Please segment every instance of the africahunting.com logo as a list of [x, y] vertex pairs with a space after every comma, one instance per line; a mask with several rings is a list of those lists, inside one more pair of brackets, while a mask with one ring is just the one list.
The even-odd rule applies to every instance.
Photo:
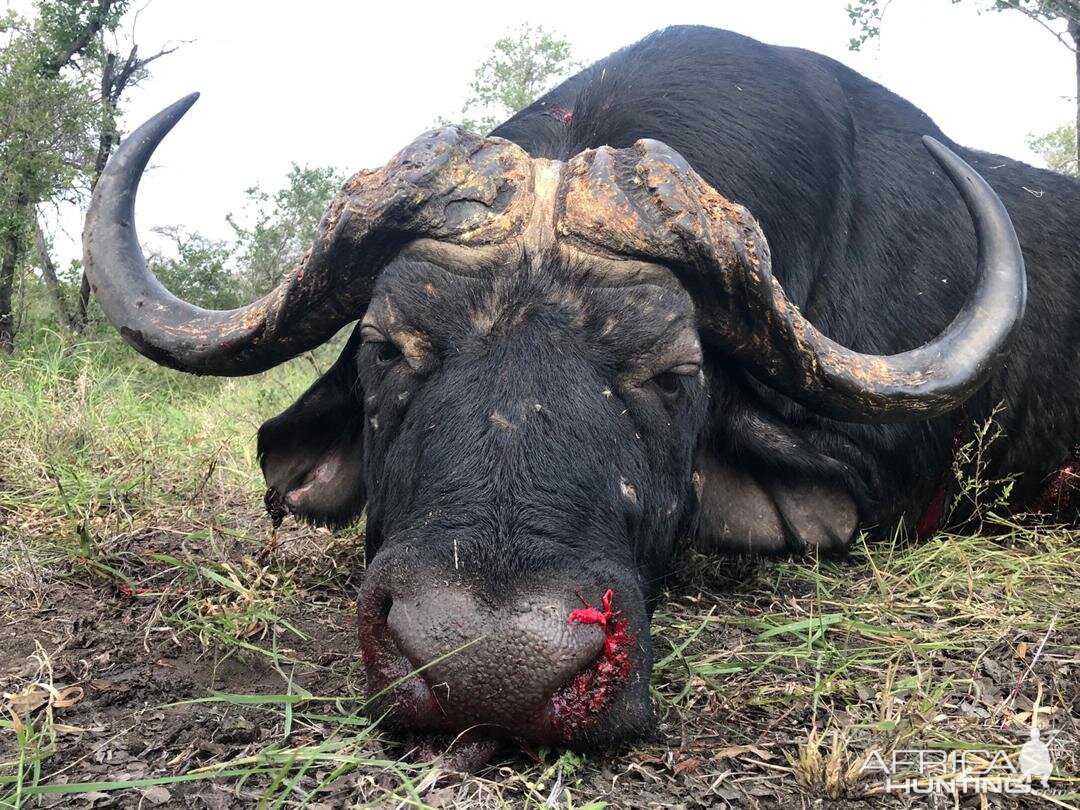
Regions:
[[886, 792], [909, 794], [1024, 794], [1047, 790], [1055, 761], [1063, 759], [1071, 751], [1072, 742], [1058, 732], [1043, 733], [1037, 728], [1032, 728], [1027, 741], [1018, 748], [978, 749], [894, 749], [890, 751], [869, 750], [859, 774], [872, 778], [876, 774], [883, 778]]

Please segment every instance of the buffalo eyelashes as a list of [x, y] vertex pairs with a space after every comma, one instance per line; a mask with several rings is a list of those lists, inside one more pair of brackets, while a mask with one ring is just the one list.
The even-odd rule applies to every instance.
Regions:
[[402, 356], [401, 350], [383, 334], [373, 327], [366, 324], [361, 328], [361, 337], [364, 344], [369, 350], [374, 352], [375, 363], [380, 366], [388, 366], [397, 362]]
[[649, 381], [651, 387], [665, 400], [671, 400], [677, 397], [681, 391], [683, 380], [697, 374], [699, 370], [699, 366], [687, 364], [669, 370], [655, 376]]
[[677, 395], [680, 389], [680, 376], [672, 372], [665, 372], [652, 378], [653, 385], [659, 393], [665, 396], [673, 396]]
[[383, 340], [383, 341], [374, 342], [376, 363], [381, 366], [387, 366], [396, 362], [403, 356], [399, 348], [392, 342]]

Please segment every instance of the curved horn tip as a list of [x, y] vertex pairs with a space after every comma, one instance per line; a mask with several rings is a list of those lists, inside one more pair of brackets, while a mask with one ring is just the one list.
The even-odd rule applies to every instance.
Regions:
[[973, 168], [950, 148], [937, 139], [929, 135], [923, 135], [921, 139], [923, 144], [937, 163], [951, 175], [958, 176], [963, 172], [969, 176], [978, 175]]
[[[260, 300], [234, 310], [206, 310], [179, 299], [163, 287], [146, 265], [135, 227], [135, 200], [142, 173], [154, 150], [200, 96], [194, 92], [172, 103], [131, 132], [118, 146], [95, 187], [84, 226], [84, 269], [104, 314], [130, 345], [156, 363], [191, 373], [236, 376], [260, 372], [324, 342], [347, 320], [354, 320], [351, 307], [340, 307], [338, 298], [327, 297], [316, 306], [306, 307], [307, 301], [289, 298], [293, 278], [324, 273], [329, 250], [319, 241], [294, 273], [286, 276], [275, 289]], [[301, 315], [304, 323], [293, 335], [284, 333]], [[362, 287], [355, 299], [361, 308], [367, 304]]]
[[158, 142], [169, 132], [190, 109], [200, 97], [200, 92], [193, 92], [179, 99], [161, 110], [132, 132], [128, 139], [132, 139], [137, 133], [146, 133], [155, 132], [153, 139]]
[[[199, 98], [201, 94], [196, 91], [179, 99], [163, 109], [146, 121], [121, 142], [113, 157], [106, 166], [102, 179], [127, 172], [134, 170], [138, 176], [134, 182], [137, 188], [138, 180], [158, 145], [183, 117]], [[130, 162], [133, 157], [135, 162]]]
[[200, 91], [195, 91], [181, 98], [160, 112], [161, 116], [179, 119], [188, 111], [201, 96]]

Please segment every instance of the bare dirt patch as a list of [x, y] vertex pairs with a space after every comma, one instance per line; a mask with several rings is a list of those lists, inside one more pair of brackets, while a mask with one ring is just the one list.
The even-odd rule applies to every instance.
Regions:
[[[231, 520], [215, 508], [155, 512], [152, 524], [113, 533], [91, 523], [80, 549], [29, 538], [8, 517], [0, 633], [0, 690], [25, 728], [21, 739], [10, 719], [0, 730], [0, 796], [21, 793], [22, 806], [179, 808], [405, 806], [458, 807], [817, 807], [924, 806], [924, 799], [884, 793], [881, 779], [858, 773], [870, 748], [996, 746], [1014, 753], [1032, 722], [1080, 740], [1080, 642], [1076, 617], [1063, 611], [1076, 591], [1066, 576], [1078, 568], [1076, 553], [1062, 540], [1033, 539], [1026, 548], [984, 542], [964, 550], [945, 537], [920, 547], [858, 552], [849, 562], [713, 560], [689, 554], [654, 619], [659, 737], [630, 748], [585, 757], [567, 752], [509, 747], [476, 775], [460, 775], [408, 761], [409, 742], [385, 735], [362, 714], [364, 686], [355, 637], [354, 595], [363, 569], [360, 532], [335, 534], [287, 523], [268, 554], [269, 524], [252, 507], [233, 503]], [[1047, 806], [1043, 798], [987, 795], [949, 798], [949, 807]], [[1072, 806], [1066, 787], [1076, 762], [1060, 760], [1054, 800]]]

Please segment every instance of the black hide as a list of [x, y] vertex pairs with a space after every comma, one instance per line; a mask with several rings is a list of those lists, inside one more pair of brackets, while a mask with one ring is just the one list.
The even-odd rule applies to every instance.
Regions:
[[[594, 604], [611, 587], [635, 640], [632, 675], [618, 697], [559, 740], [582, 743], [638, 734], [649, 725], [647, 687], [651, 658], [646, 621], [682, 537], [694, 533], [702, 547], [770, 553], [806, 547], [843, 550], [857, 529], [915, 523], [951, 461], [954, 419], [883, 425], [848, 424], [821, 417], [759, 383], [717, 350], [698, 345], [693, 302], [673, 279], [618, 287], [584, 267], [565, 267], [548, 257], [508, 253], [482, 274], [398, 257], [384, 270], [363, 320], [334, 368], [294, 405], [260, 430], [259, 450], [268, 484], [293, 512], [315, 521], [344, 522], [366, 507], [369, 572], [360, 601], [373, 628], [398, 621], [386, 605], [424, 599], [432, 584], [450, 582], [492, 627], [520, 591], [566, 606], [581, 592]], [[1030, 277], [1027, 316], [1008, 364], [964, 408], [961, 427], [983, 421], [999, 402], [1005, 437], [991, 448], [989, 477], [1019, 474], [1013, 497], [1025, 505], [1069, 458], [1080, 434], [1080, 182], [952, 143], [921, 110], [829, 58], [706, 28], [678, 27], [659, 32], [581, 72], [495, 130], [537, 157], [564, 159], [601, 144], [625, 148], [641, 137], [661, 140], [680, 152], [717, 191], [750, 209], [770, 242], [774, 273], [809, 320], [832, 339], [861, 352], [891, 354], [921, 345], [946, 327], [970, 291], [976, 261], [974, 232], [966, 208], [920, 142], [927, 133], [949, 145], [989, 181], [1010, 211]], [[391, 679], [407, 644], [371, 630], [365, 654], [369, 667]], [[410, 695], [392, 695], [402, 725], [424, 726], [430, 689], [422, 684]], [[532, 735], [531, 718], [516, 733]]]
[[[1012, 495], [1019, 506], [1031, 502], [1047, 478], [1069, 461], [1080, 432], [1080, 181], [955, 144], [917, 107], [832, 59], [804, 50], [767, 45], [737, 34], [703, 27], [674, 27], [656, 33], [581, 72], [495, 130], [539, 157], [565, 158], [601, 144], [624, 148], [640, 138], [656, 138], [675, 148], [722, 194], [747, 207], [761, 224], [771, 246], [774, 272], [793, 301], [817, 328], [844, 345], [863, 352], [894, 353], [924, 344], [952, 319], [971, 288], [976, 252], [973, 227], [960, 198], [923, 148], [919, 137], [930, 134], [956, 151], [991, 184], [1009, 210], [1025, 257], [1029, 291], [1025, 322], [1008, 364], [966, 407], [965, 422], [982, 422], [999, 402], [1006, 406], [999, 419], [1007, 438], [994, 446], [989, 476], [1021, 475]], [[860, 524], [890, 527], [898, 519], [917, 520], [952, 457], [953, 419], [897, 425], [854, 425], [816, 416], [714, 357], [713, 394], [729, 402], [714, 409], [711, 440], [714, 451], [766, 479], [775, 474], [839, 476], [860, 504]], [[745, 408], [773, 414], [794, 434], [783, 450], [736, 416]]]

